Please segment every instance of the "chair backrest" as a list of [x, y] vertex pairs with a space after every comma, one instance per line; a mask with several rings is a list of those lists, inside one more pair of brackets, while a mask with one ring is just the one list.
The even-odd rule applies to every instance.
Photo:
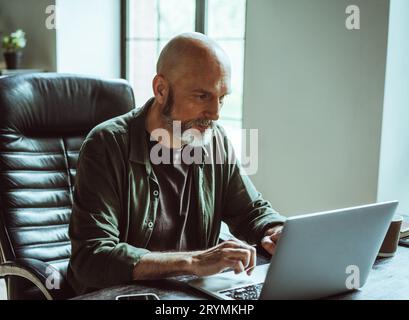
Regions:
[[70, 255], [71, 246], [68, 234], [68, 227], [72, 204], [72, 196], [78, 156], [81, 144], [88, 133], [94, 126], [110, 118], [129, 112], [134, 106], [133, 90], [124, 80], [106, 80], [74, 75], [50, 73], [42, 73], [4, 77], [0, 79], [0, 245], [2, 261], [11, 261], [21, 258], [30, 258], [37, 259], [52, 265], [65, 276]]

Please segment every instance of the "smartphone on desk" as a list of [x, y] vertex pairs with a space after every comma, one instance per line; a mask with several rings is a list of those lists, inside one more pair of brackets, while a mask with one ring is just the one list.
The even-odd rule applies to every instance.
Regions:
[[156, 294], [150, 293], [146, 293], [144, 294], [130, 294], [120, 295], [115, 298], [117, 300], [159, 300], [159, 298]]

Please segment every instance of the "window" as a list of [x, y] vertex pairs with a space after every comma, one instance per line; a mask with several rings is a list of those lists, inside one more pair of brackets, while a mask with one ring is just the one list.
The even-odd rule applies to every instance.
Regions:
[[245, 20], [246, 0], [127, 0], [126, 5], [126, 42], [125, 75], [133, 87], [137, 106], [143, 105], [152, 95], [152, 80], [155, 74], [156, 62], [162, 48], [171, 38], [180, 33], [196, 31], [204, 33], [216, 40], [224, 49], [230, 57], [232, 65], [232, 94], [226, 98], [219, 121], [224, 127], [237, 153], [240, 154], [241, 146], [241, 138], [244, 64]]

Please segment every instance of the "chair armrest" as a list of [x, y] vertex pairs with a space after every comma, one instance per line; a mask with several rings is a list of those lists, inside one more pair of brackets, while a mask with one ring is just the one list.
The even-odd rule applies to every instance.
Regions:
[[67, 282], [58, 270], [45, 262], [35, 259], [23, 258], [25, 259], [17, 259], [14, 261], [7, 261], [0, 264], [0, 277], [15, 276], [25, 278], [34, 284], [44, 295], [47, 300], [65, 299], [69, 297], [73, 296], [73, 292]]

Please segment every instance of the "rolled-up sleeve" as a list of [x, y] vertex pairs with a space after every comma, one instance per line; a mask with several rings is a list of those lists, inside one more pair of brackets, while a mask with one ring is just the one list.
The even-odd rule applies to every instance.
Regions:
[[121, 155], [119, 148], [115, 150], [116, 143], [113, 136], [103, 132], [96, 132], [86, 139], [81, 149], [78, 164], [73, 199], [73, 206], [69, 229], [69, 235], [71, 240], [72, 250], [70, 265], [73, 275], [74, 289], [78, 283], [83, 287], [100, 288], [132, 281], [132, 272], [135, 265], [148, 250], [136, 247], [120, 241], [119, 223], [121, 214], [125, 214], [122, 200], [123, 194], [124, 162], [114, 158]]

